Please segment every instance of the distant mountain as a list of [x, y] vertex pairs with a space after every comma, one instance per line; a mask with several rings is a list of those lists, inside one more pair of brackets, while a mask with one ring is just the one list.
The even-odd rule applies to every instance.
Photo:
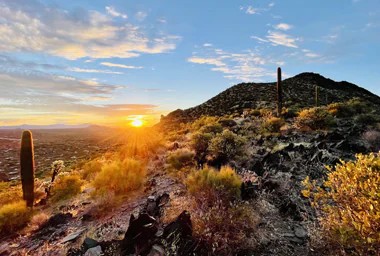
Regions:
[[[216, 116], [235, 113], [242, 113], [244, 109], [251, 108], [274, 108], [276, 105], [276, 82], [270, 83], [241, 83], [231, 87], [202, 104], [185, 110], [177, 110], [170, 113], [162, 119], [187, 120], [197, 118], [203, 115], [209, 115]], [[345, 101], [355, 97], [364, 99], [380, 107], [380, 97], [354, 84], [345, 81], [337, 82], [315, 73], [302, 73], [291, 78], [286, 79], [282, 81], [284, 107], [290, 107], [296, 105], [300, 107], [309, 107], [314, 106], [315, 87], [319, 85], [319, 99], [321, 105]]]
[[35, 125], [21, 124], [23, 125], [9, 126], [0, 126], [0, 129], [19, 129], [26, 130], [48, 129], [70, 129], [87, 128], [93, 126], [90, 124], [84, 124], [74, 125], [60, 124], [42, 125]]

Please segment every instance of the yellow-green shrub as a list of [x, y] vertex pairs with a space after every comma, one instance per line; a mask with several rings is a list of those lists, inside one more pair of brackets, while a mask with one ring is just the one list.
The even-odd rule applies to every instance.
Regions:
[[184, 149], [180, 149], [170, 153], [167, 158], [167, 162], [172, 169], [179, 170], [185, 167], [188, 167], [194, 165], [194, 152]]
[[218, 134], [211, 140], [209, 148], [215, 159], [216, 163], [221, 165], [226, 163], [230, 160], [232, 160], [237, 156], [241, 155], [243, 152], [243, 147], [246, 141], [245, 138], [232, 132], [232, 131], [226, 129], [222, 133]]
[[101, 169], [101, 170], [96, 176], [93, 182], [93, 186], [94, 186], [98, 193], [105, 193], [108, 191], [112, 191], [117, 195], [124, 194], [131, 191], [139, 189], [143, 185], [146, 175], [146, 168], [142, 162], [138, 160], [127, 158], [128, 159], [121, 160], [117, 159], [104, 164]]
[[328, 167], [329, 172], [328, 177], [324, 184], [323, 188], [316, 186], [316, 182], [310, 182], [308, 178], [302, 183], [306, 188], [302, 192], [304, 196], [308, 197], [312, 200], [312, 204], [320, 214], [319, 219], [324, 233], [331, 242], [346, 248], [353, 248], [360, 254], [366, 255], [379, 249], [380, 241], [380, 155], [372, 153], [368, 155], [357, 154], [356, 161], [348, 162], [343, 162], [334, 168]]
[[83, 184], [83, 180], [81, 180], [80, 176], [76, 174], [65, 174], [67, 175], [62, 175], [58, 176], [56, 181], [54, 183], [52, 189], [52, 200], [56, 202], [61, 200], [65, 200], [70, 198], [80, 193], [81, 191], [81, 187]]
[[335, 121], [332, 115], [323, 107], [315, 107], [313, 108], [305, 109], [301, 111], [296, 119], [296, 125], [301, 128], [320, 129], [325, 129], [335, 124]]
[[220, 125], [218, 123], [219, 118], [211, 116], [203, 116], [195, 120], [191, 125], [191, 129], [194, 131], [198, 131], [202, 128], [208, 126], [212, 127], [212, 126], [216, 125]]
[[223, 166], [220, 171], [207, 167], [200, 170], [194, 170], [188, 177], [185, 182], [187, 186], [189, 192], [196, 197], [201, 198], [205, 197], [211, 200], [210, 202], [217, 200], [215, 199], [224, 200], [232, 200], [240, 197], [240, 188], [242, 183], [241, 179], [231, 167], [227, 166]]
[[98, 173], [101, 171], [101, 168], [104, 162], [105, 161], [101, 161], [101, 159], [94, 159], [85, 163], [82, 167], [81, 171], [81, 175], [82, 179], [87, 180], [92, 180], [96, 175]]
[[0, 233], [9, 232], [13, 232], [23, 227], [27, 224], [30, 219], [32, 215], [32, 211], [30, 208], [26, 207], [26, 202], [22, 200], [17, 201], [0, 206]]
[[22, 199], [22, 189], [20, 185], [16, 186], [10, 186], [12, 185], [8, 182], [0, 182], [0, 206], [3, 205], [14, 202], [18, 200]]
[[285, 124], [285, 122], [282, 118], [274, 117], [270, 117], [265, 119], [262, 125], [263, 130], [266, 132], [279, 132], [281, 127]]

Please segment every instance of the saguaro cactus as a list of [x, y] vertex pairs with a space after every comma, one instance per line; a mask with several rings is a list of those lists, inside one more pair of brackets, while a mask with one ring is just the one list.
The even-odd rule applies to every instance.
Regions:
[[28, 207], [33, 207], [34, 199], [34, 151], [32, 133], [29, 131], [24, 131], [22, 134], [21, 146], [20, 155], [21, 177], [22, 186], [23, 194], [23, 198], [26, 202]]
[[277, 72], [277, 116], [281, 116], [282, 108], [282, 93], [281, 76], [281, 69], [282, 68], [278, 67]]
[[319, 105], [319, 90], [320, 92], [319, 86], [316, 85], [315, 88], [315, 106], [318, 107]]

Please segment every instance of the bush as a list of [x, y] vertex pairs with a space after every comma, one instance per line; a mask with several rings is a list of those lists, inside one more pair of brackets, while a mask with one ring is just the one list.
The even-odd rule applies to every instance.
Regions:
[[145, 180], [146, 174], [146, 168], [140, 161], [129, 158], [122, 160], [114, 160], [104, 164], [101, 169], [101, 170], [96, 176], [93, 182], [93, 185], [97, 191], [95, 192], [102, 194], [111, 191], [118, 195], [124, 194], [128, 192], [136, 190], [142, 187]]
[[194, 131], [198, 131], [202, 128], [206, 126], [211, 126], [218, 125], [218, 122], [219, 118], [211, 116], [203, 116], [195, 120], [191, 125], [191, 129]]
[[58, 202], [59, 201], [68, 199], [73, 197], [81, 192], [81, 187], [83, 184], [83, 180], [81, 180], [79, 175], [75, 174], [71, 174], [67, 173], [69, 174], [64, 174], [57, 177], [57, 179], [52, 186], [52, 201]]
[[32, 215], [32, 210], [26, 206], [26, 202], [22, 200], [6, 204], [1, 206], [0, 209], [0, 233], [11, 232], [13, 232], [25, 226], [29, 221]]
[[373, 114], [361, 114], [355, 117], [355, 121], [357, 124], [366, 125], [370, 125], [374, 124], [379, 121], [379, 117]]
[[207, 198], [209, 202], [216, 202], [217, 199], [230, 201], [231, 200], [240, 198], [240, 188], [242, 183], [241, 179], [230, 166], [223, 166], [219, 172], [211, 168], [207, 167], [198, 171], [193, 171], [188, 177], [185, 182], [187, 186], [189, 192], [193, 195], [198, 198]]
[[194, 149], [195, 153], [195, 158], [197, 162], [198, 166], [202, 166], [206, 161], [207, 154], [209, 153], [209, 146], [211, 141], [213, 137], [213, 134], [209, 133], [203, 133], [200, 132], [196, 133], [192, 136], [190, 144], [193, 149]]
[[314, 130], [319, 129], [325, 129], [330, 127], [334, 125], [335, 121], [333, 117], [325, 108], [321, 107], [313, 107], [315, 108], [305, 109], [301, 111], [296, 119], [296, 125], [301, 128], [309, 128]]
[[224, 130], [221, 134], [217, 134], [210, 142], [210, 151], [213, 155], [216, 164], [220, 166], [226, 163], [230, 160], [232, 160], [237, 156], [242, 154], [245, 141], [244, 137], [238, 135], [228, 130]]
[[82, 179], [87, 180], [93, 180], [96, 175], [96, 174], [100, 172], [102, 167], [103, 163], [100, 159], [94, 159], [90, 161], [85, 163], [82, 167], [81, 174]]
[[355, 98], [350, 100], [346, 102], [334, 103], [328, 105], [327, 108], [328, 112], [333, 116], [342, 118], [343, 117], [351, 117], [355, 115], [365, 113], [369, 111], [368, 105], [364, 102], [359, 99]]
[[285, 122], [282, 118], [274, 117], [270, 117], [265, 119], [262, 125], [262, 130], [263, 128], [264, 132], [272, 132], [276, 133], [280, 131], [280, 129], [285, 123]]
[[0, 206], [3, 205], [11, 203], [19, 200], [22, 199], [22, 189], [20, 185], [16, 186], [10, 186], [12, 185], [8, 182], [0, 182]]
[[327, 240], [338, 246], [343, 246], [343, 249], [353, 248], [360, 254], [369, 255], [377, 250], [380, 243], [380, 186], [380, 155], [372, 153], [368, 155], [357, 154], [355, 162], [343, 162], [334, 168], [328, 167], [329, 173], [327, 179], [323, 184], [323, 188], [316, 186], [316, 182], [310, 182], [308, 178], [302, 183], [306, 189], [302, 191], [303, 195], [310, 198], [319, 215], [319, 220]]
[[170, 153], [167, 158], [167, 162], [170, 166], [172, 168], [176, 170], [180, 170], [185, 167], [192, 166], [193, 164], [194, 157], [194, 153], [191, 151], [185, 149], [181, 149]]

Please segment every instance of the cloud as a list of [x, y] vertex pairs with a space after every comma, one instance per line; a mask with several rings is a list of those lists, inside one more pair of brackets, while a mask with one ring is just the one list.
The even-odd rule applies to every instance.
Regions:
[[106, 6], [105, 8], [108, 14], [109, 14], [114, 17], [120, 17], [124, 19], [127, 19], [128, 17], [127, 15], [119, 12], [115, 10], [115, 8], [111, 6]]
[[251, 50], [247, 50], [239, 53], [234, 53], [223, 51], [225, 50], [207, 47], [205, 52], [201, 54], [198, 53], [188, 59], [189, 62], [197, 64], [210, 65], [212, 71], [224, 73], [224, 78], [246, 82], [251, 81], [262, 81], [264, 77], [272, 78], [276, 75], [269, 66], [276, 65], [281, 61], [272, 59], [271, 57], [267, 56], [265, 58], [258, 53]]
[[[106, 15], [96, 11], [90, 10], [66, 10], [44, 5], [38, 2], [26, 0], [21, 0], [17, 1], [9, 1], [3, 2], [0, 6], [1, 19], [0, 26], [0, 52], [39, 52], [74, 60], [85, 57], [95, 58], [107, 58], [114, 57], [125, 58], [136, 57], [142, 54], [155, 54], [168, 52], [176, 48], [176, 43], [180, 40], [179, 36], [163, 34], [158, 31], [143, 29], [130, 23], [119, 23], [113, 20], [114, 16], [110, 15]], [[109, 11], [114, 11], [114, 9], [109, 8]]]
[[86, 69], [74, 67], [75, 68], [69, 68], [68, 71], [76, 72], [81, 73], [96, 73], [113, 74], [123, 74], [122, 72], [118, 72], [109, 70], [104, 70], [90, 69]]
[[245, 12], [248, 14], [252, 15], [253, 14], [257, 14], [258, 13], [258, 9], [251, 7], [253, 6], [249, 6], [247, 7]]
[[276, 46], [279, 45], [287, 47], [295, 48], [299, 48], [298, 47], [296, 43], [298, 40], [297, 38], [293, 38], [293, 37], [287, 34], [275, 31], [268, 31], [268, 35], [266, 37], [268, 41], [272, 43], [272, 45]]
[[289, 24], [284, 23], [280, 23], [276, 25], [275, 24], [274, 28], [280, 30], [286, 31], [291, 29], [293, 26]]
[[205, 47], [209, 47], [214, 46], [212, 44], [208, 43], [204, 43], [203, 46]]
[[140, 12], [137, 12], [135, 16], [137, 20], [141, 22], [142, 21], [144, 21], [147, 16], [147, 13], [142, 11], [138, 11]]
[[100, 65], [111, 67], [114, 67], [128, 69], [141, 69], [144, 67], [139, 66], [135, 66], [127, 65], [119, 64], [107, 62], [101, 62]]

